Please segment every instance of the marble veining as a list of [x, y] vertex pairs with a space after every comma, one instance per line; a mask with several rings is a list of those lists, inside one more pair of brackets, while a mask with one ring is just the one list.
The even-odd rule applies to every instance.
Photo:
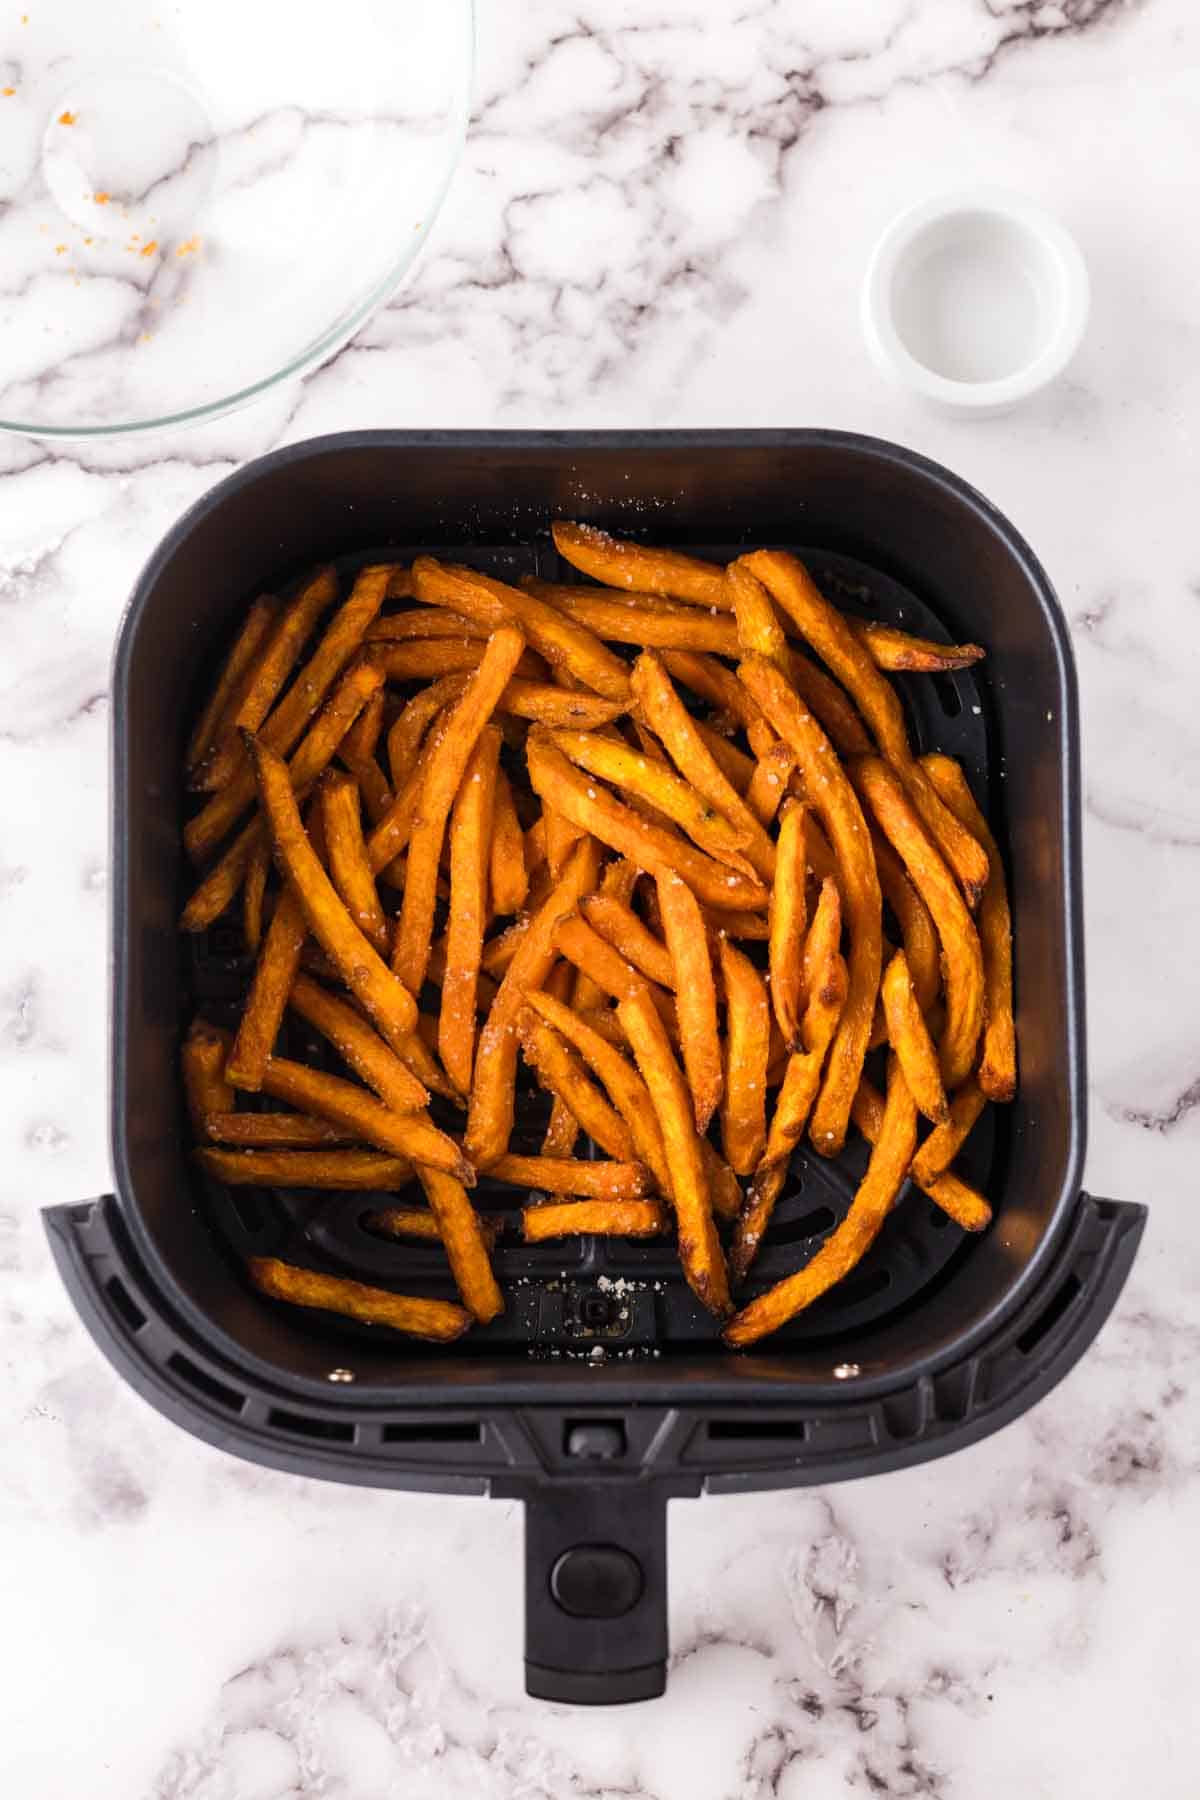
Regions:
[[[1200, 23], [1188, 0], [710, 0], [542, 0], [483, 8], [473, 135], [438, 228], [405, 289], [321, 370], [205, 427], [87, 445], [0, 438], [0, 1301], [2, 1791], [38, 1800], [358, 1800], [832, 1800], [845, 1795], [1193, 1800], [1200, 1483], [1200, 1076], [1200, 801], [1200, 555], [1194, 530], [1200, 381], [1200, 254], [1194, 230]], [[355, 427], [804, 425], [862, 429], [911, 444], [974, 480], [1025, 531], [1058, 586], [1077, 653], [1083, 727], [1091, 1190], [1150, 1203], [1151, 1223], [1127, 1294], [1086, 1359], [1038, 1409], [990, 1440], [931, 1466], [836, 1488], [679, 1503], [671, 1508], [671, 1684], [663, 1702], [617, 1714], [543, 1707], [521, 1693], [521, 1513], [516, 1504], [381, 1494], [296, 1480], [235, 1461], [178, 1433], [115, 1378], [79, 1325], [50, 1265], [37, 1208], [105, 1191], [108, 660], [124, 598], [150, 548], [186, 507], [249, 456], [312, 433]], [[965, 178], [1017, 187], [1060, 213], [1081, 241], [1094, 280], [1093, 324], [1060, 385], [1009, 418], [967, 424], [918, 411], [874, 376], [857, 332], [857, 288], [874, 238], [899, 207]]]

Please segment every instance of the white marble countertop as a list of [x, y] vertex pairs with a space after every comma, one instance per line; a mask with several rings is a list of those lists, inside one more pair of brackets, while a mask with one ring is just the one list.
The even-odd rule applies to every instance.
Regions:
[[[0, 1313], [4, 1370], [0, 1472], [0, 1786], [26, 1800], [281, 1800], [285, 1797], [728, 1800], [864, 1795], [1192, 1800], [1200, 1510], [1200, 1236], [1195, 1173], [1200, 1145], [1200, 709], [1200, 453], [1200, 255], [1195, 228], [1200, 19], [1187, 0], [737, 0], [544, 0], [484, 10], [475, 126], [449, 205], [408, 289], [321, 372], [232, 419], [184, 434], [88, 448], [0, 442]], [[514, 1504], [404, 1497], [307, 1483], [240, 1464], [177, 1431], [119, 1382], [77, 1321], [49, 1261], [37, 1209], [106, 1190], [106, 694], [113, 630], [135, 571], [180, 510], [245, 458], [292, 438], [348, 427], [801, 425], [853, 427], [914, 445], [978, 483], [1032, 540], [1057, 584], [1074, 636], [1083, 699], [1091, 1133], [1086, 1180], [1094, 1192], [1150, 1202], [1150, 1227], [1120, 1309], [1078, 1369], [1028, 1418], [945, 1462], [836, 1489], [678, 1504], [671, 1518], [673, 1674], [663, 1702], [606, 1715], [541, 1706], [521, 1693], [520, 1512]], [[905, 202], [967, 177], [1014, 185], [1058, 212], [1082, 242], [1095, 285], [1092, 328], [1066, 380], [1010, 418], [967, 424], [923, 414], [876, 379], [857, 334], [856, 292], [873, 238]]]

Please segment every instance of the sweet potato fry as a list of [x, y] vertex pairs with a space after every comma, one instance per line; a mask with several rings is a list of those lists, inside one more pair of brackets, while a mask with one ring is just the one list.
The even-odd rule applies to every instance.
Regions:
[[469, 1092], [476, 1031], [476, 995], [487, 913], [490, 845], [500, 742], [498, 729], [486, 725], [469, 758], [450, 816], [450, 899], [439, 1024], [438, 1049], [444, 1068], [463, 1093]]
[[733, 824], [704, 799], [689, 782], [676, 775], [668, 763], [642, 753], [621, 742], [600, 737], [594, 732], [559, 731], [551, 733], [552, 742], [576, 767], [613, 784], [634, 801], [647, 801], [657, 814], [681, 827], [702, 851], [753, 878], [754, 870], [744, 853], [750, 835], [745, 828]]
[[516, 812], [509, 779], [501, 768], [496, 779], [489, 870], [491, 905], [493, 912], [500, 917], [518, 913], [525, 903], [529, 886], [525, 860], [524, 839]]
[[882, 892], [899, 926], [915, 994], [923, 1014], [928, 1015], [937, 1000], [941, 978], [937, 932], [928, 909], [907, 875], [903, 863], [881, 832], [873, 828], [872, 841]]
[[336, 1147], [354, 1143], [353, 1136], [325, 1121], [297, 1113], [279, 1113], [222, 1111], [208, 1114], [203, 1123], [205, 1136], [215, 1144], [239, 1148], [303, 1149], [315, 1147]]
[[355, 779], [360, 792], [363, 810], [372, 825], [384, 816], [391, 802], [391, 790], [376, 757], [384, 717], [385, 699], [382, 685], [370, 697], [356, 720], [346, 733], [338, 749], [338, 758]]
[[[387, 679], [397, 682], [426, 680], [463, 673], [475, 673], [482, 660], [487, 640], [466, 642], [449, 639], [430, 639], [397, 644], [375, 642], [371, 647], [371, 655], [381, 666]], [[544, 664], [523, 650], [514, 667], [526, 678], [535, 681], [544, 674]]]
[[234, 1087], [249, 1091], [259, 1090], [300, 965], [300, 955], [309, 930], [302, 902], [294, 887], [288, 884], [281, 895], [259, 954], [250, 991], [226, 1067], [227, 1078]]
[[770, 1009], [765, 984], [751, 962], [724, 937], [717, 942], [726, 999], [727, 1012], [721, 1130], [725, 1158], [736, 1174], [747, 1175], [756, 1167], [766, 1142], [765, 1103], [770, 1030]]
[[577, 845], [561, 878], [521, 934], [518, 949], [505, 973], [477, 1044], [464, 1149], [479, 1168], [486, 1168], [506, 1151], [512, 1130], [518, 1046], [516, 1026], [527, 989], [541, 987], [557, 959], [553, 938], [558, 921], [595, 887], [600, 870], [596, 842], [590, 835]]
[[[651, 652], [644, 652], [636, 661], [631, 679], [634, 696], [643, 718], [662, 741], [680, 773], [720, 814], [747, 833], [746, 854], [757, 874], [770, 881], [776, 868], [774, 844], [749, 808], [717, 766], [659, 659]], [[718, 896], [702, 896], [718, 904], [722, 903]]]
[[611, 587], [671, 597], [728, 611], [731, 605], [725, 589], [722, 568], [676, 551], [648, 547], [616, 538], [591, 525], [555, 521], [551, 530], [558, 554], [581, 572]]
[[432, 939], [438, 872], [447, 821], [460, 784], [476, 744], [523, 649], [525, 640], [519, 630], [504, 626], [490, 637], [476, 676], [446, 719], [444, 732], [428, 766], [412, 828], [402, 907], [392, 960], [393, 969], [413, 994], [423, 986]]
[[507, 1154], [489, 1169], [489, 1175], [518, 1187], [555, 1194], [566, 1194], [613, 1203], [644, 1198], [652, 1191], [653, 1183], [648, 1170], [638, 1162], [588, 1161], [546, 1156], [523, 1156]]
[[899, 950], [892, 956], [883, 973], [880, 990], [890, 1043], [901, 1066], [911, 1094], [919, 1110], [936, 1125], [945, 1123], [949, 1116], [949, 1107], [935, 1049], [916, 996], [904, 951]]
[[673, 680], [681, 683], [710, 704], [744, 730], [763, 718], [761, 710], [751, 695], [728, 668], [713, 657], [697, 653], [664, 651], [660, 659]]
[[988, 1100], [977, 1078], [972, 1077], [953, 1097], [949, 1105], [948, 1116], [922, 1143], [913, 1160], [913, 1177], [922, 1183], [930, 1183], [946, 1171], [982, 1113]]
[[750, 1302], [725, 1326], [722, 1336], [731, 1347], [743, 1347], [780, 1328], [854, 1268], [875, 1240], [902, 1187], [916, 1143], [916, 1109], [898, 1064], [893, 1059], [889, 1067], [887, 1100], [880, 1132], [865, 1176], [844, 1219], [805, 1266]]
[[226, 715], [235, 713], [242, 693], [253, 677], [253, 661], [264, 644], [277, 615], [277, 604], [271, 596], [265, 596], [254, 600], [247, 610], [240, 630], [224, 662], [209, 697], [202, 710], [189, 740], [185, 756], [185, 770], [192, 776], [198, 774], [220, 732], [227, 728]]
[[395, 794], [391, 806], [371, 832], [367, 840], [368, 861], [374, 873], [400, 889], [405, 886], [406, 862], [401, 862], [401, 853], [409, 844], [430, 770], [448, 728], [449, 712], [444, 712], [433, 723], [408, 777]]
[[546, 806], [554, 808], [633, 862], [652, 871], [673, 870], [684, 877], [701, 899], [736, 910], [761, 908], [766, 902], [766, 890], [756, 881], [719, 864], [671, 832], [644, 819], [575, 770], [540, 727], [531, 730], [526, 749], [530, 782]]
[[527, 577], [522, 580], [523, 587], [592, 631], [603, 640], [636, 645], [642, 648], [671, 649], [735, 656], [739, 653], [736, 627], [728, 615], [715, 616], [706, 608], [673, 603], [653, 594], [634, 593], [618, 597], [597, 587], [577, 587], [536, 581]]
[[309, 659], [276, 707], [268, 715], [257, 733], [266, 746], [280, 756], [288, 756], [328, 692], [359, 649], [386, 595], [387, 571], [379, 567], [367, 567], [356, 576], [350, 594], [332, 618]]
[[753, 775], [745, 794], [746, 803], [764, 828], [771, 824], [788, 794], [789, 781], [796, 766], [796, 756], [791, 746], [780, 739], [775, 739], [762, 759], [756, 762]]
[[[812, 1117], [812, 1141], [821, 1154], [836, 1156], [842, 1146], [870, 1035], [882, 959], [882, 899], [870, 841], [859, 801], [822, 729], [774, 666], [752, 657], [739, 666], [739, 676], [762, 707], [778, 734], [793, 747], [806, 776], [810, 805], [827, 833], [837, 860], [841, 892], [849, 933], [849, 990]], [[817, 840], [815, 832], [809, 840], [810, 854]]]
[[238, 1149], [200, 1148], [194, 1153], [198, 1163], [208, 1174], [229, 1185], [240, 1185], [342, 1190], [388, 1190], [401, 1188], [414, 1178], [412, 1165], [405, 1159], [372, 1151], [337, 1149], [242, 1148]]
[[424, 555], [414, 560], [413, 574], [417, 597], [430, 604], [445, 606], [494, 627], [516, 623], [535, 650], [554, 668], [565, 667], [572, 676], [609, 700], [624, 701], [628, 696], [628, 673], [624, 664], [592, 633], [532, 594], [460, 566], [440, 564]]
[[386, 956], [389, 948], [389, 930], [368, 860], [361, 822], [359, 792], [352, 777], [327, 769], [318, 788], [329, 874], [351, 917], [380, 954]]
[[486, 640], [492, 628], [480, 622], [439, 608], [417, 607], [378, 618], [367, 633], [369, 640], [393, 643], [429, 639]]
[[790, 801], [782, 815], [777, 843], [776, 873], [769, 906], [769, 966], [772, 1009], [787, 1047], [793, 1050], [799, 1042], [802, 995], [802, 971], [806, 910], [806, 880], [805, 807]]
[[952, 1090], [964, 1081], [972, 1069], [982, 1027], [984, 1007], [984, 972], [980, 939], [960, 891], [938, 849], [926, 831], [905, 788], [889, 765], [877, 758], [860, 758], [854, 767], [854, 783], [867, 802], [883, 832], [900, 855], [917, 890], [933, 917], [941, 942], [947, 1020], [938, 1045], [943, 1081]]
[[620, 1161], [635, 1161], [635, 1146], [629, 1127], [590, 1080], [578, 1055], [565, 1040], [541, 1018], [527, 1010], [520, 1016], [519, 1029], [522, 1051], [541, 1083], [568, 1106], [586, 1133], [609, 1155]]
[[[983, 1230], [991, 1220], [992, 1210], [983, 1196], [948, 1170], [929, 1179], [918, 1174], [915, 1157], [909, 1173], [915, 1184], [963, 1229], [975, 1233]], [[885, 1101], [865, 1079], [856, 1096], [852, 1113], [854, 1124], [870, 1144], [876, 1143], [882, 1124]]]
[[959, 765], [951, 757], [930, 754], [920, 761], [944, 802], [983, 845], [989, 860], [989, 874], [978, 908], [978, 926], [984, 961], [985, 991], [985, 1023], [983, 1045], [978, 1074], [979, 1083], [988, 1099], [1007, 1103], [1015, 1096], [1017, 1075], [1012, 983], [1012, 943], [1011, 920], [1002, 859], [997, 844]]
[[407, 1060], [411, 1038], [405, 1041], [404, 1057], [391, 1050], [354, 1007], [300, 972], [291, 983], [288, 1005], [328, 1040], [346, 1065], [356, 1073], [390, 1109], [400, 1114], [420, 1111], [428, 1104], [428, 1094], [422, 1082], [411, 1072]]
[[736, 622], [736, 647], [725, 654], [735, 657], [757, 655], [778, 667], [785, 676], [790, 678], [790, 659], [786, 636], [765, 588], [743, 563], [735, 561], [726, 568], [726, 583]]
[[[363, 1222], [367, 1228], [393, 1238], [408, 1239], [441, 1244], [442, 1239], [436, 1216], [426, 1207], [388, 1207], [366, 1214]], [[482, 1215], [479, 1219], [480, 1232], [488, 1249], [493, 1248], [499, 1232], [499, 1221]]]
[[498, 710], [516, 717], [552, 727], [597, 730], [619, 718], [627, 709], [627, 702], [606, 699], [584, 690], [566, 689], [555, 683], [545, 683], [514, 677], [505, 687]]
[[578, 1234], [645, 1238], [664, 1236], [670, 1229], [670, 1210], [657, 1200], [622, 1198], [544, 1204], [525, 1208], [522, 1213], [522, 1226], [525, 1243], [535, 1243]]
[[894, 672], [945, 672], [966, 668], [983, 658], [985, 653], [979, 645], [941, 643], [919, 637], [878, 621], [848, 619], [849, 628], [869, 652], [877, 668]]
[[692, 1099], [694, 1123], [702, 1138], [723, 1096], [725, 1077], [718, 1030], [716, 991], [711, 953], [699, 904], [685, 881], [669, 871], [658, 878], [656, 888], [667, 949], [672, 959], [681, 1044]]
[[480, 1220], [461, 1182], [450, 1174], [419, 1163], [417, 1173], [438, 1227], [454, 1279], [464, 1306], [478, 1322], [486, 1324], [504, 1310], [504, 1302], [490, 1262], [488, 1242]]
[[980, 894], [987, 875], [987, 857], [982, 847], [945, 806], [911, 753], [899, 698], [839, 612], [819, 592], [800, 561], [784, 551], [754, 551], [742, 561], [758, 577], [836, 677], [844, 684], [875, 736], [883, 756], [901, 778], [923, 820], [972, 900]]
[[205, 1119], [212, 1114], [232, 1111], [235, 1101], [234, 1091], [224, 1072], [230, 1036], [198, 1017], [192, 1021], [181, 1048], [181, 1061], [185, 1092], [190, 1118], [197, 1135], [203, 1134]]
[[735, 940], [769, 942], [769, 923], [766, 915], [750, 913], [732, 913], [716, 907], [706, 907], [701, 910], [704, 924], [710, 936], [722, 933]]
[[640, 1072], [650, 1093], [662, 1134], [671, 1178], [671, 1197], [677, 1224], [680, 1260], [689, 1284], [703, 1304], [719, 1318], [730, 1312], [727, 1274], [714, 1223], [710, 1185], [695, 1127], [691, 1097], [648, 991], [643, 988], [618, 1003], [618, 1016], [630, 1040]]
[[400, 796], [416, 766], [424, 737], [437, 715], [460, 698], [468, 685], [473, 671], [443, 677], [432, 683], [408, 700], [390, 727], [387, 738], [387, 756], [393, 794]]
[[396, 1053], [403, 1064], [426, 1089], [443, 1097], [460, 1109], [465, 1105], [464, 1098], [446, 1076], [430, 1047], [431, 1043], [436, 1043], [437, 1021], [429, 1015], [420, 1014], [417, 1028], [399, 1047]]
[[295, 597], [278, 610], [262, 650], [254, 659], [251, 678], [240, 686], [235, 703], [222, 720], [211, 749], [192, 784], [209, 791], [221, 788], [243, 764], [240, 730], [257, 731], [292, 670], [320, 615], [336, 597], [337, 581], [332, 567], [319, 569]]
[[264, 1075], [261, 1089], [272, 1097], [354, 1132], [359, 1139], [393, 1155], [454, 1174], [468, 1185], [474, 1185], [474, 1170], [452, 1139], [435, 1127], [427, 1114], [411, 1112], [400, 1115], [355, 1084], [287, 1059], [271, 1057]]
[[242, 893], [243, 911], [242, 921], [244, 938], [248, 949], [257, 952], [261, 940], [266, 886], [271, 866], [271, 853], [269, 840], [261, 834], [247, 857]]
[[382, 1325], [402, 1333], [435, 1342], [451, 1342], [464, 1334], [473, 1322], [470, 1313], [453, 1302], [399, 1294], [342, 1277], [302, 1269], [273, 1258], [251, 1258], [247, 1265], [250, 1278], [259, 1290], [270, 1297], [296, 1305], [334, 1312], [365, 1323]]
[[675, 968], [671, 953], [630, 907], [610, 895], [598, 894], [583, 900], [580, 909], [582, 915], [599, 935], [609, 943], [637, 969], [662, 986], [673, 989], [675, 983]]
[[315, 854], [303, 826], [284, 764], [256, 739], [251, 744], [263, 810], [268, 823], [279, 864], [298, 894], [310, 930], [337, 967], [350, 992], [363, 1004], [382, 1035], [397, 1051], [416, 1023], [416, 1001], [379, 956], [351, 918]]
[[546, 853], [546, 862], [551, 880], [555, 881], [559, 878], [574, 845], [583, 834], [582, 829], [548, 807], [543, 816], [544, 838]]

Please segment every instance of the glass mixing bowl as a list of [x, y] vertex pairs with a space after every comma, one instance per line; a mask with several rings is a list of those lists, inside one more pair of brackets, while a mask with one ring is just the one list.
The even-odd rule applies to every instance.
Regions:
[[336, 0], [319, 10], [286, 0], [21, 0], [0, 19], [0, 428], [47, 436], [113, 433], [201, 418], [230, 408], [331, 354], [400, 283], [431, 227], [461, 150], [468, 114], [473, 38], [473, 0]]

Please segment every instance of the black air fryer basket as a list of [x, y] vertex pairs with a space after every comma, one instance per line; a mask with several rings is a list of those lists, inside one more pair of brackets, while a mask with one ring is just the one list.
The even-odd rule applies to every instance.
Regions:
[[[1073, 664], [1064, 622], [1045, 574], [1011, 525], [965, 484], [906, 450], [861, 437], [804, 431], [646, 434], [349, 434], [294, 446], [249, 465], [198, 503], [163, 541], [138, 582], [120, 636], [114, 673], [112, 1149], [117, 1193], [45, 1214], [56, 1259], [81, 1316], [115, 1366], [154, 1406], [200, 1437], [261, 1464], [360, 1485], [520, 1497], [526, 1504], [526, 1673], [529, 1692], [554, 1700], [613, 1703], [661, 1693], [666, 1667], [666, 1500], [838, 1480], [912, 1464], [973, 1442], [1024, 1412], [1067, 1372], [1107, 1318], [1135, 1256], [1145, 1211], [1080, 1193], [1085, 1131], [1077, 713]], [[246, 1254], [272, 1254], [414, 1292], [451, 1292], [438, 1248], [381, 1241], [362, 1224], [371, 1196], [223, 1189], [197, 1176], [177, 1076], [179, 1033], [194, 1009], [233, 1017], [248, 975], [236, 934], [217, 926], [197, 945], [182, 945], [175, 925], [189, 879], [180, 850], [180, 767], [189, 721], [245, 598], [321, 559], [445, 552], [504, 574], [561, 575], [548, 527], [558, 516], [723, 558], [752, 543], [793, 547], [838, 604], [937, 637], [981, 641], [989, 654], [977, 670], [901, 682], [916, 746], [961, 758], [1007, 857], [1013, 903], [1020, 1087], [1014, 1106], [989, 1109], [959, 1163], [996, 1209], [989, 1232], [970, 1240], [915, 1189], [906, 1190], [870, 1255], [839, 1287], [750, 1354], [724, 1352], [665, 1247], [595, 1239], [527, 1248], [503, 1239], [496, 1263], [509, 1303], [502, 1319], [444, 1350], [261, 1299], [239, 1273]], [[861, 1145], [834, 1165], [799, 1151], [754, 1274], [762, 1286], [802, 1263], [843, 1216], [865, 1160]], [[535, 1149], [545, 1120], [535, 1091], [525, 1093], [513, 1147]], [[479, 1205], [513, 1208], [513, 1192], [481, 1182]]]

